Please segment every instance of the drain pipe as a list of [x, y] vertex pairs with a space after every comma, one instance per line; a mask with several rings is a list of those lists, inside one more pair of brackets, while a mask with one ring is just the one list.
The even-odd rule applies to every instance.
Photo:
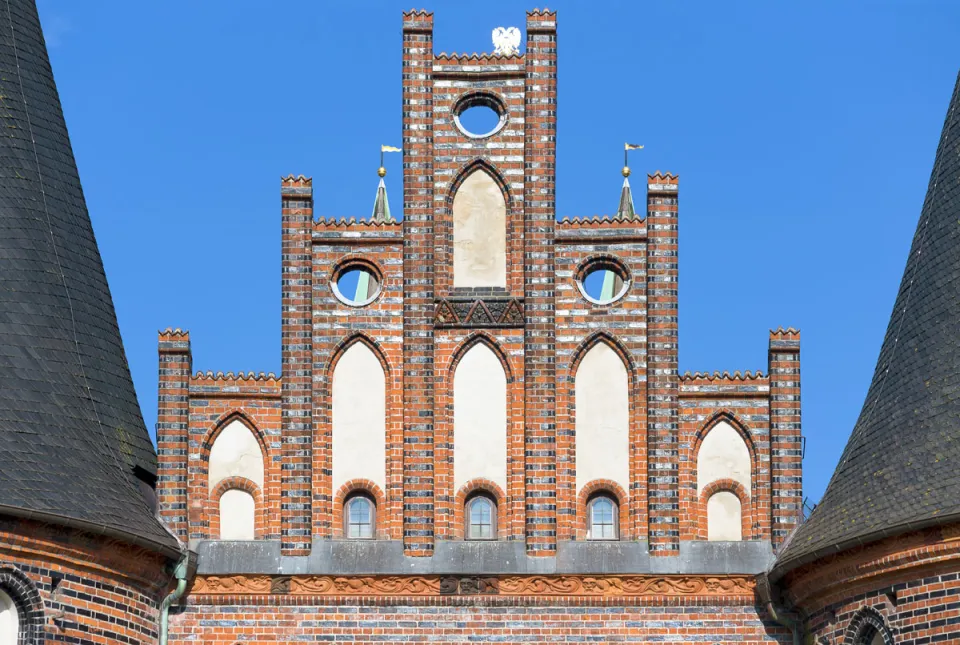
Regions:
[[177, 586], [171, 593], [166, 596], [162, 602], [160, 610], [159, 645], [167, 645], [168, 635], [168, 615], [170, 607], [181, 598], [187, 586], [189, 557], [189, 549], [184, 551], [174, 570], [174, 576], [177, 581]]
[[757, 591], [769, 614], [777, 623], [785, 627], [791, 631], [793, 645], [802, 645], [802, 627], [799, 622], [787, 616], [785, 612], [778, 612], [775, 605], [770, 582], [767, 574], [761, 574], [757, 580]]

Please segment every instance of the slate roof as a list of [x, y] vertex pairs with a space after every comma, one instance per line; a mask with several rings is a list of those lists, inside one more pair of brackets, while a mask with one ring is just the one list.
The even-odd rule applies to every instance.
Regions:
[[960, 75], [948, 109], [927, 192], [903, 277], [864, 406], [823, 498], [806, 522], [796, 531], [778, 557], [774, 577], [802, 563], [855, 545], [930, 525], [960, 521]]
[[141, 482], [156, 477], [156, 456], [137, 401], [103, 267], [83, 195], [34, 0], [7, 0], [0, 10], [0, 234], [0, 513], [32, 516], [100, 530], [167, 551], [176, 548], [176, 542], [155, 517], [147, 499], [153, 492]]

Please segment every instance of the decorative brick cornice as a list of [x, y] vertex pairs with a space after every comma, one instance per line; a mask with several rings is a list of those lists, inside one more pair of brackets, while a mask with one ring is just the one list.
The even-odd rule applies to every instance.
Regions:
[[726, 380], [733, 380], [742, 381], [767, 379], [761, 370], [753, 371], [748, 370], [742, 373], [738, 370], [731, 373], [727, 371], [699, 372], [686, 372], [680, 377], [681, 381], [686, 381], [703, 380], [707, 381]]
[[462, 595], [490, 595], [520, 597], [614, 597], [659, 599], [666, 602], [683, 598], [729, 598], [752, 602], [755, 588], [755, 579], [747, 576], [693, 576], [689, 575], [661, 576], [634, 575], [624, 576], [539, 575], [519, 576], [318, 576], [314, 575], [294, 576], [244, 575], [222, 576], [208, 575], [195, 577], [190, 593], [191, 597], [263, 595], [402, 597]]

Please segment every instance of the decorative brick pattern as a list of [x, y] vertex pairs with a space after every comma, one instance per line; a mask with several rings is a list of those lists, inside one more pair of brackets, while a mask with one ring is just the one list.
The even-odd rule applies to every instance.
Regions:
[[770, 407], [772, 491], [772, 538], [775, 546], [779, 546], [795, 526], [802, 511], [802, 456], [800, 374], [800, 331], [791, 328], [770, 331], [769, 352]]
[[168, 329], [159, 333], [158, 341], [159, 363], [157, 432], [158, 476], [156, 489], [161, 518], [179, 539], [186, 540], [188, 534], [187, 503], [188, 408], [188, 385], [192, 369], [189, 332]]
[[557, 547], [557, 474], [555, 274], [556, 193], [555, 188], [557, 92], [557, 35], [556, 12], [536, 11], [527, 13], [525, 62], [524, 152], [525, 156], [524, 213], [524, 286], [526, 331], [524, 340], [526, 440], [525, 452], [526, 536], [528, 553], [532, 555], [554, 555]]
[[676, 175], [657, 173], [648, 177], [647, 196], [648, 259], [647, 270], [647, 347], [648, 535], [651, 555], [661, 556], [677, 555], [680, 537], [678, 352], [678, 181]]
[[162, 556], [117, 541], [56, 526], [10, 518], [0, 518], [0, 586], [16, 602], [21, 625], [19, 645], [38, 645], [42, 643], [92, 643], [106, 645], [154, 645], [157, 641], [157, 617], [160, 600], [166, 593], [171, 578], [164, 568], [166, 561]]
[[404, 174], [403, 341], [403, 538], [406, 552], [410, 555], [430, 556], [433, 552], [435, 499], [434, 454], [434, 370], [432, 362], [434, 351], [434, 143], [433, 14], [423, 11], [411, 11], [403, 15], [403, 170]]
[[284, 553], [290, 555], [301, 555], [309, 553], [312, 531], [312, 412], [313, 408], [312, 333], [312, 261], [313, 195], [312, 179], [290, 175], [281, 181], [282, 217], [281, 357], [283, 369], [282, 396], [283, 483], [281, 497], [281, 537]]
[[881, 633], [885, 643], [900, 645], [919, 645], [960, 642], [960, 621], [957, 617], [960, 606], [960, 575], [957, 567], [960, 557], [960, 524], [909, 533], [864, 546], [855, 547], [805, 565], [789, 573], [779, 584], [788, 602], [806, 615], [805, 630], [816, 643], [860, 643], [857, 639]]

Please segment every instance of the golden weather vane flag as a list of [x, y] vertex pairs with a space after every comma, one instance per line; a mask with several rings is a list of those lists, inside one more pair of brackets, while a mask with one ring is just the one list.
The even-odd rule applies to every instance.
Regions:
[[383, 154], [386, 152], [402, 152], [401, 148], [381, 144], [381, 148], [380, 161], [380, 166], [378, 170], [378, 174], [381, 178], [385, 176], [386, 172], [383, 161]]
[[629, 151], [634, 150], [643, 149], [644, 146], [640, 144], [624, 143], [624, 166], [622, 171], [623, 177], [628, 177], [630, 173], [627, 156]]

